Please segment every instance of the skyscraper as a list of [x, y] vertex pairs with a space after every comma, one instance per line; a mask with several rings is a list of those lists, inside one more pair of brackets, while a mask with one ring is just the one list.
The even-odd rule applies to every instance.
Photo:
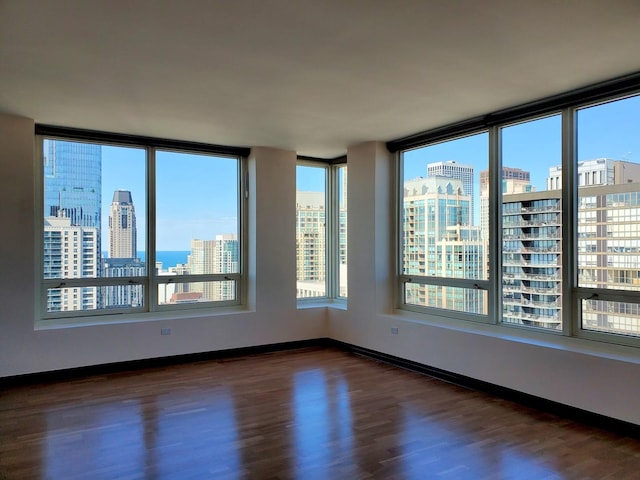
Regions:
[[427, 167], [427, 176], [431, 177], [435, 176], [451, 178], [460, 180], [465, 194], [471, 198], [469, 225], [471, 225], [474, 221], [475, 206], [474, 205], [474, 167], [470, 165], [466, 165], [460, 164], [453, 160], [449, 160], [428, 164]]
[[[517, 168], [502, 166], [502, 193], [503, 195], [533, 191], [535, 190], [530, 181], [530, 172]], [[480, 220], [483, 240], [489, 242], [489, 169], [480, 172]]]
[[[43, 143], [45, 196], [44, 201], [44, 217], [58, 217], [63, 216], [69, 219], [73, 226], [101, 227], [101, 188], [102, 160], [101, 146], [83, 143], [49, 139], [45, 139]], [[59, 211], [63, 211], [65, 215], [58, 215]]]
[[326, 248], [326, 231], [325, 192], [296, 191], [296, 212], [297, 292], [297, 298], [326, 296], [326, 260], [325, 256]]
[[562, 324], [561, 314], [562, 300], [562, 208], [560, 191], [541, 191], [538, 192], [507, 194], [503, 196], [502, 210], [503, 220], [502, 228], [503, 232], [502, 276], [503, 280], [503, 322], [552, 329], [560, 329]]
[[[629, 183], [635, 183], [640, 182], [640, 164], [621, 160], [614, 160], [610, 158], [598, 158], [577, 162], [578, 188], [583, 187]], [[558, 165], [550, 168], [547, 180], [547, 189], [550, 190], [562, 189], [562, 166]]]
[[130, 191], [122, 190], [116, 190], [114, 193], [110, 211], [109, 224], [109, 258], [135, 258], [137, 255], [137, 239], [136, 218], [135, 209]]
[[[216, 235], [214, 240], [191, 239], [191, 250], [187, 263], [189, 274], [196, 274], [239, 273], [239, 246], [237, 234]], [[202, 282], [189, 284], [189, 292], [202, 292], [202, 301], [221, 301], [235, 299], [235, 283], [232, 279], [224, 281]], [[185, 293], [187, 289], [183, 289], [175, 293]]]
[[[110, 208], [109, 225], [109, 258], [103, 261], [103, 277], [117, 277], [144, 276], [146, 272], [145, 264], [137, 258], [137, 236], [135, 208], [130, 190], [115, 190]], [[115, 285], [102, 287], [103, 308], [134, 308], [143, 306], [144, 300], [143, 285]]]
[[[78, 226], [72, 225], [71, 219], [63, 216], [63, 211], [58, 211], [59, 217], [45, 217], [44, 222], [44, 279], [96, 278], [99, 272], [99, 229], [95, 227]], [[47, 291], [47, 312], [97, 309], [100, 304], [97, 287], [74, 287], [70, 288], [52, 288]]]
[[[485, 278], [486, 250], [480, 237], [480, 227], [470, 225], [470, 207], [473, 200], [464, 191], [461, 180], [448, 177], [431, 176], [404, 182], [403, 216], [405, 220], [403, 230], [403, 273], [407, 275], [434, 276], [456, 278], [479, 279]], [[450, 309], [472, 313], [486, 313], [486, 300], [483, 291], [431, 285], [406, 284], [406, 301], [411, 304]]]

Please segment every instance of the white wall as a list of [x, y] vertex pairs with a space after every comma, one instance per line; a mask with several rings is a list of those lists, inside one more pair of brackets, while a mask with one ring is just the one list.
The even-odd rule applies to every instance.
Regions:
[[[332, 308], [329, 312], [329, 337], [410, 360], [630, 422], [640, 424], [640, 352], [634, 349], [545, 334], [534, 334], [503, 327], [433, 318], [405, 312], [397, 312], [392, 308], [394, 243], [388, 232], [393, 232], [394, 216], [393, 160], [381, 144], [371, 142], [351, 148], [348, 152], [349, 183], [348, 190], [349, 217], [348, 264], [349, 299], [347, 312]], [[391, 334], [391, 327], [398, 327], [398, 335]]]
[[[243, 312], [212, 316], [208, 315], [171, 319], [154, 319], [132, 323], [123, 315], [120, 323], [109, 325], [89, 325], [39, 330], [34, 329], [36, 295], [35, 284], [34, 157], [34, 124], [32, 120], [0, 114], [0, 224], [2, 228], [0, 245], [0, 377], [90, 365], [276, 343], [326, 336], [326, 309], [296, 311], [295, 288], [295, 220], [295, 152], [262, 148], [253, 149], [249, 162], [251, 176], [249, 208], [250, 226], [250, 307]], [[172, 328], [172, 336], [160, 336], [160, 328]]]

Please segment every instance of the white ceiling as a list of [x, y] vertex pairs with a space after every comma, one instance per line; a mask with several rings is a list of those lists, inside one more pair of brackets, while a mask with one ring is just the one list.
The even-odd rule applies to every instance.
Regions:
[[330, 158], [344, 154], [348, 146], [372, 139], [385, 141], [640, 70], [640, 0], [100, 0], [0, 0], [0, 111], [32, 118], [38, 123], [239, 146], [269, 146], [297, 150], [297, 154]]

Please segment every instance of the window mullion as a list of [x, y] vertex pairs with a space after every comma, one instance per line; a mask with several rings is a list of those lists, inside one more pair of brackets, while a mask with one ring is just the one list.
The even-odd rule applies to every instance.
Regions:
[[147, 273], [148, 284], [146, 289], [145, 300], [148, 311], [158, 311], [158, 287], [156, 266], [156, 155], [156, 151], [154, 147], [147, 147], [146, 151], [147, 157], [147, 176], [146, 181], [147, 185], [147, 217], [146, 221]]
[[335, 166], [327, 167], [327, 213], [328, 217], [326, 222], [327, 234], [326, 264], [327, 278], [327, 297], [336, 299], [338, 296], [338, 283], [337, 274], [338, 270], [337, 266], [338, 262], [337, 247], [339, 238], [338, 213], [337, 175], [337, 169]]
[[488, 249], [489, 269], [488, 315], [490, 323], [498, 324], [502, 317], [502, 243], [502, 179], [500, 173], [502, 169], [501, 132], [500, 127], [494, 126], [489, 129], [489, 181], [490, 185], [489, 196], [489, 238], [485, 244]]
[[562, 328], [563, 334], [568, 336], [575, 335], [578, 331], [580, 323], [580, 315], [579, 300], [572, 293], [577, 284], [577, 258], [576, 254], [577, 244], [577, 196], [578, 188], [576, 180], [576, 116], [574, 108], [567, 108], [562, 111], [562, 188], [562, 248], [563, 252], [562, 261], [562, 295], [565, 299], [562, 311]]

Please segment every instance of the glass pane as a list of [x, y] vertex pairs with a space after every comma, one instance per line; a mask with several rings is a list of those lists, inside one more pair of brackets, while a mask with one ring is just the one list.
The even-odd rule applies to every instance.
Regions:
[[240, 273], [239, 240], [239, 162], [237, 158], [218, 157], [209, 155], [162, 151], [157, 151], [156, 158], [156, 269], [159, 275], [233, 273]]
[[51, 288], [47, 289], [47, 312], [84, 311], [107, 309], [140, 308], [144, 306], [144, 289], [143, 285], [115, 285], [111, 286], [92, 286], [57, 288]]
[[[145, 275], [146, 153], [141, 149], [46, 139], [43, 143], [44, 200], [43, 243], [43, 270], [45, 279], [95, 278], [102, 277], [125, 277]], [[95, 288], [75, 289], [71, 297], [69, 293], [49, 291], [48, 311], [63, 311], [131, 307], [131, 302], [125, 299], [123, 304], [113, 296], [97, 294]]]
[[453, 287], [438, 285], [424, 285], [408, 283], [405, 286], [405, 303], [412, 305], [430, 307], [477, 314], [487, 314], [488, 302], [487, 291], [483, 290], [458, 287]]
[[581, 301], [582, 309], [582, 328], [589, 330], [640, 337], [640, 304], [634, 303], [607, 301], [589, 299], [585, 299]]
[[348, 297], [347, 278], [347, 167], [343, 166], [338, 169], [338, 190], [339, 212], [339, 259], [338, 286], [339, 284], [338, 296], [344, 298]]
[[[561, 330], [562, 287], [561, 282], [562, 254], [561, 181], [562, 127], [560, 114], [508, 127], [502, 129], [502, 229], [503, 233], [502, 298], [503, 304], [502, 321], [506, 323]], [[488, 185], [487, 181], [486, 198], [488, 203]], [[483, 172], [484, 176], [488, 178], [488, 172]]]
[[[488, 247], [489, 243], [488, 210], [481, 208], [481, 198], [480, 171], [488, 169], [488, 135], [484, 133], [404, 152], [402, 188], [403, 193], [402, 226], [402, 269], [404, 274], [436, 277], [475, 279], [488, 279]], [[441, 304], [440, 300], [427, 299], [415, 304]], [[473, 313], [485, 313], [484, 305], [482, 310], [464, 310]], [[426, 289], [426, 294], [431, 294], [432, 289]], [[410, 298], [407, 303], [415, 303]]]
[[236, 300], [236, 282], [233, 280], [225, 280], [223, 281], [199, 282], [171, 283], [167, 283], [158, 285], [158, 304], [161, 305], [210, 302], [215, 301], [232, 301]]
[[[634, 160], [634, 155], [640, 152], [640, 97], [636, 96], [579, 110], [577, 115], [578, 129], [578, 162], [577, 166], [578, 190], [578, 286], [585, 287], [634, 291], [640, 291], [638, 272], [640, 268], [640, 163]], [[637, 310], [632, 304], [598, 301], [584, 301], [583, 305], [582, 328], [624, 334], [638, 332], [639, 324], [637, 317], [623, 312]]]
[[326, 168], [298, 165], [296, 171], [297, 190], [296, 195], [296, 243], [297, 273], [297, 298], [322, 297], [326, 296], [326, 211], [325, 207], [326, 195]]

